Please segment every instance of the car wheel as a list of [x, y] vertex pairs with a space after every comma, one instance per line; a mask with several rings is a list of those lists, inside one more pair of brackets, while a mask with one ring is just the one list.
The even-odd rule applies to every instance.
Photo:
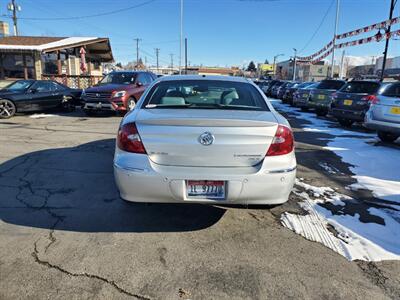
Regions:
[[136, 100], [133, 98], [129, 98], [127, 104], [129, 111], [134, 109], [136, 105]]
[[15, 104], [11, 101], [6, 99], [0, 99], [0, 119], [5, 119], [10, 118], [14, 116], [16, 112], [16, 108]]
[[391, 143], [393, 142], [399, 138], [399, 135], [392, 133], [388, 132], [378, 131], [378, 133], [377, 133], [380, 140], [383, 140], [381, 141]]
[[62, 109], [67, 112], [71, 112], [75, 110], [75, 106], [73, 102], [74, 102], [72, 98], [69, 98], [64, 96], [62, 103]]
[[326, 110], [318, 109], [316, 111], [316, 115], [319, 116], [326, 116], [327, 115], [327, 111]]
[[350, 120], [344, 119], [338, 119], [339, 124], [344, 127], [351, 127], [354, 122]]

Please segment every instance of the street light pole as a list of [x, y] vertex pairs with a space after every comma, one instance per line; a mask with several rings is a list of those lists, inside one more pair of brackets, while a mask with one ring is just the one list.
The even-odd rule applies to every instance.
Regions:
[[294, 52], [294, 59], [293, 64], [294, 62], [293, 73], [293, 81], [297, 80], [296, 79], [296, 67], [297, 53], [297, 49], [295, 48], [293, 48]]
[[276, 78], [276, 61], [279, 56], [283, 56], [285, 54], [278, 54], [274, 56], [273, 65], [273, 73]]
[[[382, 69], [380, 79], [381, 83], [382, 82], [384, 78], [384, 73], [386, 65], [388, 48], [389, 44], [389, 38], [386, 38], [385, 47], [385, 49], [383, 53]], [[392, 19], [393, 17], [393, 13], [395, 6], [395, 1], [393, 0], [391, 0], [391, 4], [390, 9], [389, 19]], [[391, 28], [391, 25], [388, 25], [386, 32], [390, 32]]]
[[339, 12], [340, 0], [336, 0], [336, 15], [335, 22], [334, 33], [332, 49], [332, 54], [331, 71], [331, 78], [335, 77], [334, 76], [334, 66], [335, 52], [335, 48], [337, 31], [339, 15]]
[[179, 60], [179, 74], [182, 74], [182, 57], [183, 39], [183, 0], [180, 0], [180, 43]]

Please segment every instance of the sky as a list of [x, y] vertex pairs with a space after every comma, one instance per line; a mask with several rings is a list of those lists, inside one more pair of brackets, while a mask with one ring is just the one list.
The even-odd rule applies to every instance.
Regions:
[[[188, 38], [188, 60], [191, 65], [224, 66], [244, 66], [250, 61], [263, 62], [266, 58], [272, 63], [274, 55], [285, 54], [277, 59], [284, 60], [293, 55], [293, 48], [298, 48], [300, 56], [307, 56], [317, 51], [330, 41], [333, 35], [336, 10], [336, 0], [184, 0], [184, 36]], [[180, 0], [16, 0], [22, 9], [19, 15], [19, 27], [20, 35], [71, 36], [88, 36], [109, 37], [116, 62], [125, 63], [136, 59], [136, 49], [135, 38], [140, 38], [140, 56], [150, 64], [155, 64], [155, 48], [160, 48], [160, 65], [169, 65], [172, 53], [175, 66], [179, 61], [180, 11]], [[390, 0], [340, 0], [338, 33], [342, 33], [388, 19]], [[346, 55], [359, 56], [373, 55], [380, 56], [384, 49], [384, 42], [346, 48]], [[35, 20], [22, 18], [49, 18], [85, 16], [110, 12], [121, 9], [119, 13], [96, 17], [89, 17], [72, 20]], [[388, 51], [390, 56], [400, 55], [400, 40], [392, 40]], [[7, 14], [6, 5], [9, 1], [0, 0], [0, 13], [3, 20], [10, 20], [3, 15]], [[400, 16], [400, 2], [395, 9], [394, 16]], [[145, 4], [137, 8], [124, 9], [136, 5]], [[399, 23], [392, 29], [400, 29]]]

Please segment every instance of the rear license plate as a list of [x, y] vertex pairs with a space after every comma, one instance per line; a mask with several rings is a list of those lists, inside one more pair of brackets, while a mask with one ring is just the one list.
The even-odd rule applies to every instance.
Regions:
[[225, 181], [196, 180], [187, 180], [186, 182], [187, 198], [194, 199], [202, 199], [221, 200], [225, 200]]
[[351, 100], [344, 100], [344, 105], [348, 106], [352, 105], [353, 101]]
[[392, 114], [397, 114], [395, 115], [400, 114], [400, 107], [391, 107], [390, 112]]
[[318, 95], [317, 99], [318, 98], [320, 100], [324, 100], [325, 99], [325, 95]]

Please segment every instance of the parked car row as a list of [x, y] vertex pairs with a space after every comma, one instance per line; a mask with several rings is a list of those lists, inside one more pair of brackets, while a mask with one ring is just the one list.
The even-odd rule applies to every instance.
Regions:
[[70, 88], [53, 80], [17, 80], [0, 90], [0, 119], [11, 118], [17, 113], [45, 111], [52, 110], [73, 111], [77, 105], [82, 106], [87, 115], [92, 116], [100, 112], [106, 111], [124, 114], [135, 107], [136, 103], [149, 85], [152, 82], [157, 78], [155, 74], [149, 72], [139, 71], [119, 71], [109, 73], [96, 85], [84, 90]]
[[362, 123], [366, 127], [377, 131], [379, 138], [386, 142], [392, 142], [400, 137], [400, 82], [382, 83], [375, 81], [367, 81], [361, 80], [348, 82], [341, 80], [322, 80], [321, 82], [311, 83], [310, 82], [298, 84], [295, 88], [287, 88], [282, 98], [283, 102], [299, 108], [304, 111], [312, 110], [319, 116], [332, 115], [343, 127], [349, 127], [356, 122]]

